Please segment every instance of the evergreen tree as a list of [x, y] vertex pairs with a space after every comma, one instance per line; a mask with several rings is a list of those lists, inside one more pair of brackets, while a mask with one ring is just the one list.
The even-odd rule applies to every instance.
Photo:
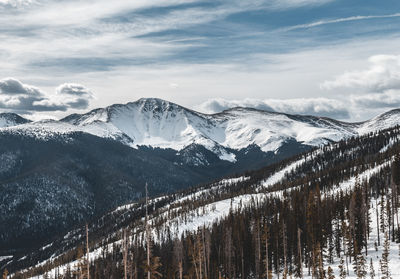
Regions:
[[345, 279], [347, 274], [345, 266], [345, 261], [344, 263], [343, 255], [340, 259], [339, 268], [339, 275], [341, 279]]
[[375, 277], [375, 272], [373, 262], [371, 257], [370, 262], [370, 270], [369, 275], [370, 273], [370, 279], [374, 279]]
[[328, 271], [327, 272], [328, 278], [326, 279], [335, 279], [335, 274], [334, 276], [333, 270], [330, 265], [329, 267], [328, 265]]
[[365, 278], [367, 274], [366, 265], [366, 261], [363, 255], [361, 253], [357, 255], [357, 265], [356, 274], [357, 278], [361, 279]]
[[[386, 206], [386, 211], [384, 207], [382, 212], [381, 213], [381, 217], [384, 230], [384, 238], [383, 249], [381, 258], [380, 263], [381, 271], [382, 275], [382, 279], [389, 279], [391, 278], [390, 274], [389, 263], [390, 243], [389, 228], [388, 230], [389, 225], [388, 221], [389, 217], [388, 209]], [[382, 201], [383, 203], [383, 198]]]
[[388, 231], [385, 231], [384, 238], [384, 243], [383, 250], [380, 262], [382, 277], [380, 278], [385, 279], [391, 279], [390, 271], [389, 266], [389, 262], [390, 244], [390, 240], [389, 236]]

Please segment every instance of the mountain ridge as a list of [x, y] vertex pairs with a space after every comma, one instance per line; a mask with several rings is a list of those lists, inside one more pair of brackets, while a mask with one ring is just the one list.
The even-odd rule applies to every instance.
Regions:
[[[326, 229], [321, 230], [326, 241], [321, 241], [324, 251], [323, 256], [325, 269], [329, 264], [338, 275], [341, 255], [349, 255], [327, 248], [335, 242], [328, 241], [338, 232], [337, 228], [344, 224], [340, 219], [349, 218], [346, 212], [351, 208], [352, 200], [367, 194], [370, 198], [368, 210], [373, 219], [369, 223], [372, 229], [371, 236], [363, 233], [365, 240], [362, 249], [368, 250], [369, 260], [377, 267], [383, 244], [377, 244], [377, 222], [381, 222], [374, 215], [381, 194], [381, 203], [387, 194], [379, 191], [383, 187], [390, 188], [389, 180], [393, 166], [394, 159], [399, 150], [400, 129], [396, 127], [385, 131], [346, 140], [325, 146], [259, 170], [240, 174], [181, 192], [150, 199], [149, 214], [154, 250], [163, 259], [162, 272], [168, 275], [168, 267], [174, 265], [164, 253], [171, 253], [171, 247], [179, 241], [192, 241], [192, 237], [201, 236], [210, 231], [215, 240], [217, 231], [223, 236], [214, 242], [225, 241], [234, 230], [231, 224], [239, 224], [238, 229], [246, 230], [243, 235], [247, 240], [247, 246], [238, 241], [236, 247], [248, 247], [250, 253], [244, 258], [253, 259], [257, 243], [251, 238], [258, 235], [254, 225], [255, 220], [268, 220], [270, 237], [275, 234], [280, 241], [283, 234], [290, 234], [287, 244], [297, 247], [297, 229], [282, 229], [281, 216], [290, 211], [283, 220], [288, 223], [297, 218], [299, 223], [287, 228], [299, 228], [305, 232], [310, 221], [305, 218], [305, 212], [312, 212], [321, 223], [327, 220], [318, 216], [330, 216]], [[90, 258], [93, 263], [97, 261], [101, 265], [112, 262], [121, 269], [122, 256], [113, 261], [106, 255], [114, 253], [122, 255], [122, 236], [125, 231], [132, 239], [130, 248], [142, 253], [145, 207], [143, 201], [123, 205], [111, 211], [98, 220], [89, 225], [90, 245]], [[45, 278], [45, 272], [51, 279], [58, 272], [65, 275], [69, 269], [73, 270], [78, 262], [74, 256], [77, 248], [85, 240], [84, 228], [81, 226], [54, 241], [48, 243], [33, 254], [15, 257], [10, 265], [16, 269], [34, 265], [34, 272], [25, 274], [29, 278]], [[283, 263], [282, 245], [276, 246], [277, 241], [271, 241], [270, 249], [274, 249], [273, 255], [279, 254]], [[396, 263], [396, 252], [391, 252], [392, 261], [390, 266], [397, 276]], [[398, 241], [389, 240], [392, 251], [397, 251]], [[318, 208], [309, 208], [314, 197], [318, 202]], [[282, 273], [282, 269], [274, 267], [274, 278]], [[254, 271], [248, 271], [246, 278], [253, 278]], [[356, 271], [350, 271], [349, 278], [355, 278]], [[302, 240], [303, 249], [308, 249], [306, 240]], [[287, 201], [297, 207], [284, 206]], [[246, 218], [250, 218], [251, 222], [242, 223]], [[297, 261], [291, 261], [294, 270]], [[240, 258], [240, 254], [235, 252], [234, 257]], [[361, 213], [353, 218], [363, 218]], [[335, 245], [341, 245], [342, 241], [337, 241]], [[249, 269], [254, 270], [253, 266], [249, 264]], [[360, 189], [372, 189], [365, 192]], [[138, 239], [138, 244], [132, 240]]]
[[[231, 108], [215, 114], [205, 114], [186, 108], [175, 103], [157, 98], [142, 98], [136, 101], [123, 104], [116, 104], [103, 108], [98, 108], [82, 114], [71, 114], [55, 122], [57, 127], [44, 127], [49, 133], [62, 131], [62, 125], [66, 125], [65, 131], [81, 131], [101, 137], [113, 139], [135, 148], [142, 145], [160, 148], [169, 148], [179, 151], [192, 144], [199, 144], [218, 155], [222, 160], [235, 161], [234, 155], [226, 150], [230, 149], [239, 150], [253, 144], [259, 146], [263, 152], [274, 152], [283, 146], [286, 140], [294, 140], [302, 144], [313, 146], [319, 146], [334, 141], [392, 127], [400, 123], [400, 110], [392, 110], [379, 115], [367, 121], [351, 123], [324, 117], [318, 117], [310, 115], [289, 114], [241, 107]], [[40, 126], [41, 122], [27, 122], [25, 126], [29, 128]], [[23, 132], [24, 126], [17, 125], [10, 128]]]

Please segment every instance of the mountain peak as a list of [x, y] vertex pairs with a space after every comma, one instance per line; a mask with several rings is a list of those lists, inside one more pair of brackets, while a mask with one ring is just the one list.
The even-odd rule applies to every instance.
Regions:
[[25, 118], [24, 118], [17, 114], [13, 113], [0, 113], [0, 128], [14, 126], [31, 122], [31, 121]]
[[[178, 109], [184, 109], [183, 107], [175, 103], [158, 98], [142, 98], [133, 103], [133, 104], [139, 105], [141, 111], [151, 111], [161, 113], [159, 112], [172, 111]], [[127, 103], [129, 104], [127, 105], [132, 104], [132, 103]]]

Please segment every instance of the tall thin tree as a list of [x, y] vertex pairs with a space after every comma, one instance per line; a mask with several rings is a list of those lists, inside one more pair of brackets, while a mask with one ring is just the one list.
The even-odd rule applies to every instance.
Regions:
[[145, 187], [146, 196], [145, 217], [145, 226], [146, 236], [147, 254], [147, 278], [150, 279], [151, 279], [150, 260], [150, 255], [151, 251], [150, 250], [151, 246], [150, 241], [150, 230], [148, 222], [148, 185], [146, 182]]
[[89, 251], [89, 240], [88, 229], [88, 225], [86, 222], [86, 260], [87, 268], [86, 266], [87, 270], [87, 279], [90, 279], [90, 269], [89, 271], [90, 264], [90, 260], [89, 256], [90, 258]]

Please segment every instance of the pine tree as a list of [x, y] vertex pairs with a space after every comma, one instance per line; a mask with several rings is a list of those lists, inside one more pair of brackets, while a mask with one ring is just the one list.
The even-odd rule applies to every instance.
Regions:
[[389, 235], [387, 230], [386, 229], [384, 236], [384, 245], [382, 255], [380, 262], [382, 275], [381, 279], [391, 279], [389, 266], [389, 262], [390, 244], [390, 240]]
[[373, 262], [371, 257], [370, 262], [370, 273], [369, 271], [370, 275], [370, 278], [373, 279], [374, 279], [375, 275], [375, 272]]
[[357, 267], [356, 272], [357, 278], [365, 278], [367, 274], [366, 265], [366, 261], [362, 253], [361, 253], [357, 255]]
[[330, 265], [329, 267], [328, 265], [328, 271], [327, 272], [328, 278], [326, 279], [335, 279], [335, 274], [334, 276], [333, 270]]
[[346, 261], [346, 274], [349, 274], [348, 262], [348, 258], [349, 252], [346, 243], [350, 241], [350, 235], [348, 227], [344, 221], [342, 221], [342, 226], [343, 244], [343, 250], [345, 257]]
[[[380, 262], [380, 264], [382, 275], [381, 279], [389, 279], [391, 278], [390, 274], [389, 263], [390, 243], [389, 228], [388, 230], [389, 224], [388, 220], [389, 218], [389, 214], [388, 212], [389, 208], [387, 207], [382, 206], [381, 219], [381, 223], [384, 233], [384, 241], [382, 254]], [[382, 196], [382, 203], [384, 202]]]
[[340, 259], [339, 270], [339, 275], [341, 279], [345, 279], [347, 274], [345, 266], [345, 261], [344, 263], [343, 255]]
[[325, 272], [323, 265], [323, 255], [321, 246], [319, 242], [318, 242], [316, 246], [316, 252], [315, 252], [318, 270], [318, 278], [321, 279], [326, 279]]

